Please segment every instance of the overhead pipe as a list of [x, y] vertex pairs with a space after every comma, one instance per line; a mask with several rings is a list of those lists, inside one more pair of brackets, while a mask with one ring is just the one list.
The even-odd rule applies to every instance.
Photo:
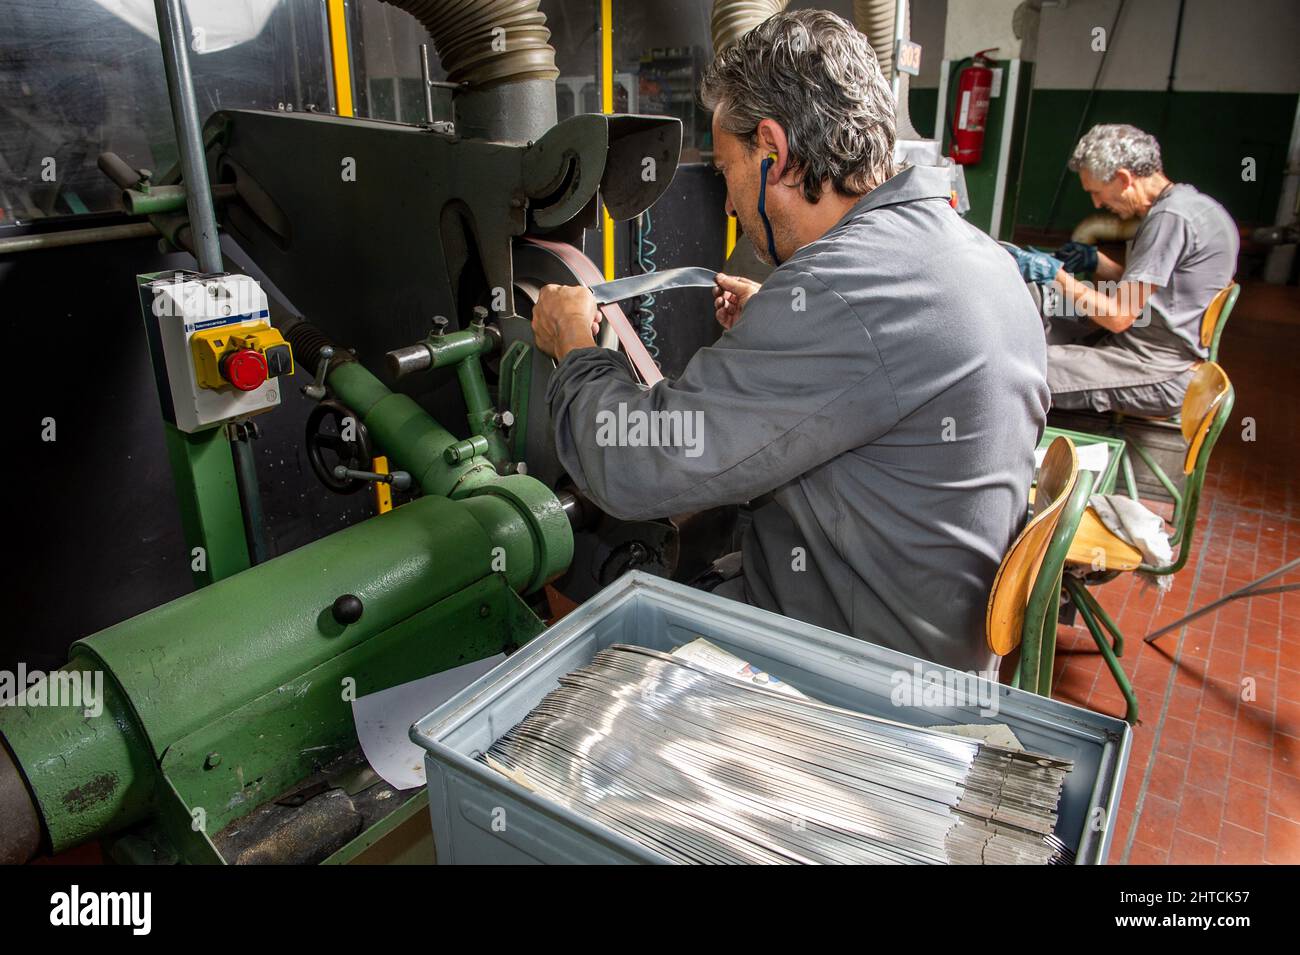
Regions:
[[788, 4], [788, 0], [716, 0], [712, 10], [710, 23], [714, 57], [731, 46], [742, 36], [772, 16], [784, 11]]
[[1077, 224], [1071, 235], [1071, 241], [1094, 245], [1102, 241], [1126, 241], [1134, 236], [1140, 223], [1139, 218], [1122, 219], [1110, 213], [1095, 213], [1086, 217]]
[[[910, 9], [904, 0], [854, 0], [854, 24], [866, 37], [874, 50], [881, 71], [887, 81], [895, 80], [895, 48], [898, 36], [910, 38]], [[732, 45], [742, 36], [772, 16], [785, 11], [789, 0], [715, 0], [710, 23], [714, 56]], [[918, 140], [924, 138], [912, 125], [908, 108], [909, 76], [899, 73], [895, 114], [897, 140]], [[903, 16], [903, 28], [900, 35], [897, 25], [900, 8]]]
[[67, 247], [109, 241], [149, 237], [156, 237], [160, 234], [153, 224], [147, 222], [62, 231], [40, 234], [11, 237], [0, 239], [0, 255], [11, 253]]
[[[910, 4], [905, 0], [854, 0], [853, 8], [855, 25], [867, 38], [876, 54], [882, 73], [888, 82], [897, 79], [895, 116], [896, 140], [901, 141], [925, 139], [911, 123], [908, 101], [910, 86], [909, 74], [896, 72], [895, 53], [897, 39], [910, 39]], [[900, 15], [902, 22], [900, 31], [899, 24]]]
[[185, 185], [193, 251], [203, 273], [218, 273], [224, 270], [199, 115], [189, 63], [185, 22], [180, 0], [155, 0], [155, 8], [182, 174]]
[[540, 0], [435, 0], [383, 0], [415, 17], [431, 36], [449, 81], [458, 86], [454, 99], [457, 131], [464, 137], [510, 142], [525, 142], [538, 139], [557, 122], [555, 80], [559, 74]]

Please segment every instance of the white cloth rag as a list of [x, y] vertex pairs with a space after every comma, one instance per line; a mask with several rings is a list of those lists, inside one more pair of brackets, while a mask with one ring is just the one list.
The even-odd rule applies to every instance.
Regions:
[[[1089, 504], [1107, 529], [1142, 553], [1145, 564], [1155, 567], [1165, 567], [1172, 563], [1173, 554], [1162, 518], [1137, 501], [1122, 495], [1091, 495]], [[1172, 587], [1173, 577], [1168, 574], [1157, 575], [1139, 572], [1144, 579], [1157, 585], [1163, 594]]]

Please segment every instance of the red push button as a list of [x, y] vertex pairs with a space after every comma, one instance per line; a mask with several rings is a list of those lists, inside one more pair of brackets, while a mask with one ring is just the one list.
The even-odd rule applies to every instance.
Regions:
[[224, 356], [219, 363], [221, 376], [236, 388], [242, 391], [251, 391], [257, 389], [267, 380], [268, 372], [266, 361], [258, 352], [250, 350], [239, 350]]

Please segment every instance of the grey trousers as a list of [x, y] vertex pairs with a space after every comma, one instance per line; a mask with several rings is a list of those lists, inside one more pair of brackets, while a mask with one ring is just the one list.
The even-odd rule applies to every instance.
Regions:
[[1193, 374], [1192, 366], [1179, 370], [1154, 368], [1144, 358], [1123, 349], [1081, 345], [1049, 345], [1047, 377], [1054, 407], [1068, 410], [1121, 411], [1141, 415], [1168, 416], [1179, 413]]
[[1064, 410], [1090, 410], [1105, 413], [1117, 411], [1150, 416], [1170, 416], [1179, 412], [1195, 367], [1192, 361], [1144, 355], [1116, 344], [1110, 335], [1088, 320], [1072, 321], [1057, 319], [1044, 322], [1047, 338], [1047, 378], [1053, 406]]

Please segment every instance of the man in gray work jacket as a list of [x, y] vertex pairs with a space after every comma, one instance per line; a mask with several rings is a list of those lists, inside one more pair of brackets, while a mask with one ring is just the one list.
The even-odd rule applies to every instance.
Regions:
[[[742, 549], [742, 574], [725, 593], [755, 605], [963, 670], [988, 670], [994, 662], [984, 639], [985, 606], [998, 564], [1023, 523], [1048, 401], [1042, 324], [1012, 261], [989, 237], [962, 221], [950, 207], [946, 172], [920, 166], [895, 174], [893, 99], [866, 39], [842, 19], [820, 10], [774, 15], [719, 56], [705, 77], [704, 99], [714, 110], [715, 161], [727, 181], [727, 207], [775, 270], [761, 286], [720, 276], [717, 314], [727, 329], [714, 346], [699, 350], [679, 378], [641, 389], [619, 354], [595, 347], [590, 328], [597, 310], [586, 288], [547, 286], [532, 313], [537, 345], [560, 360], [547, 392], [560, 459], [578, 487], [609, 513], [628, 519], [669, 515], [773, 496], [757, 506]], [[676, 422], [667, 441], [649, 442], [620, 423]]]

